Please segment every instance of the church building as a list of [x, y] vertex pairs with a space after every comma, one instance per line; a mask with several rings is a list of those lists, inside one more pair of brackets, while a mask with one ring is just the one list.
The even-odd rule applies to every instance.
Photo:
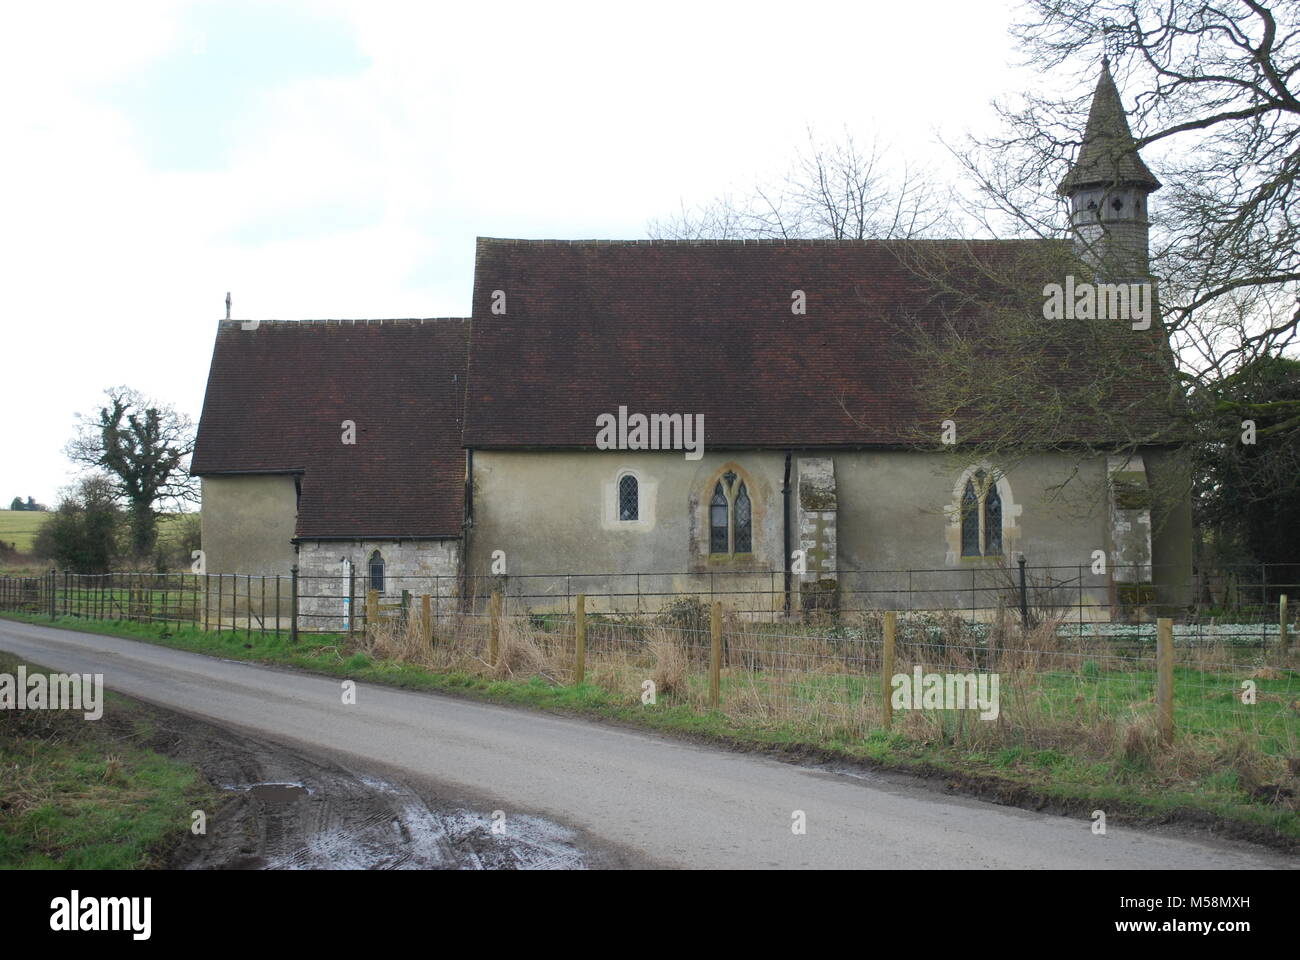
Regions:
[[[1119, 590], [1167, 604], [1183, 603], [1191, 574], [1191, 500], [1150, 497], [1156, 486], [1179, 488], [1178, 444], [1153, 423], [1151, 444], [1088, 455], [1062, 451], [963, 457], [959, 417], [956, 444], [945, 446], [942, 422], [924, 392], [903, 325], [953, 316], [942, 295], [909, 265], [904, 241], [576, 241], [479, 238], [470, 318], [219, 323], [192, 471], [203, 479], [203, 545], [209, 572], [286, 575], [295, 564], [306, 581], [300, 608], [334, 627], [349, 576], [363, 589], [431, 594], [445, 602], [496, 585], [520, 610], [564, 609], [571, 593], [592, 595], [596, 609], [652, 610], [680, 595], [719, 596], [752, 612], [794, 616], [813, 606], [971, 609], [992, 606], [1022, 557], [1106, 618]], [[1079, 255], [1115, 282], [1146, 280], [1149, 195], [1161, 185], [1138, 156], [1114, 82], [1104, 66], [1077, 161], [1059, 188], [1070, 202]], [[1157, 314], [1147, 330], [1117, 320], [1114, 336], [1132, 338], [1132, 376], [1121, 401], [1156, 416], [1170, 383], [1151, 358], [1168, 349]], [[952, 241], [924, 241], [928, 253], [992, 264], [1058, 241]], [[1063, 376], [1088, 376], [1085, 356], [1062, 363]]]

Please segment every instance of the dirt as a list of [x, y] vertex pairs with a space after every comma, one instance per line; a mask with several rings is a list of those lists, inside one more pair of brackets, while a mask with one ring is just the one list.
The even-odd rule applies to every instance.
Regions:
[[245, 734], [148, 704], [140, 704], [155, 726], [147, 747], [197, 767], [222, 797], [214, 809], [207, 809], [205, 834], [188, 833], [163, 864], [169, 869], [578, 869], [628, 865], [619, 853], [586, 844], [573, 830], [540, 817], [474, 808], [444, 789]]

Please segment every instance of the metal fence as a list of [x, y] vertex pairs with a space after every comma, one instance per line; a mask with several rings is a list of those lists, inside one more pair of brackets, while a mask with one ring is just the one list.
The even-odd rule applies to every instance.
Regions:
[[985, 626], [1013, 614], [1026, 628], [1050, 619], [1082, 636], [1118, 631], [1153, 636], [1158, 617], [1175, 618], [1180, 635], [1265, 644], [1283, 639], [1282, 601], [1300, 596], [1300, 565], [1250, 565], [1197, 573], [1191, 580], [1179, 581], [1152, 570], [1155, 583], [1127, 581], [1114, 574], [1093, 573], [1088, 566], [980, 566], [962, 568], [837, 570], [803, 581], [782, 571], [740, 570], [663, 573], [617, 572], [495, 576], [385, 576], [376, 605], [366, 576], [302, 574], [296, 568], [288, 575], [157, 573], [130, 572], [89, 575], [52, 571], [40, 576], [0, 577], [0, 609], [90, 619], [188, 623], [208, 629], [296, 635], [300, 632], [354, 633], [376, 614], [404, 619], [427, 602], [435, 622], [464, 613], [484, 613], [492, 595], [501, 594], [504, 614], [573, 614], [577, 596], [584, 596], [587, 612], [615, 616], [669, 617], [682, 604], [720, 602], [737, 617], [752, 621], [834, 620], [858, 613], [885, 610], [951, 615]]
[[[127, 573], [0, 578], [0, 610], [91, 620], [121, 620], [297, 637], [301, 633], [350, 633], [355, 648], [432, 667], [497, 676], [544, 676], [558, 683], [594, 682], [634, 702], [647, 688], [664, 701], [770, 722], [809, 724], [855, 736], [886, 728], [997, 749], [1071, 750], [1073, 740], [1099, 739], [1140, 752], [1144, 730], [1177, 729], [1183, 741], [1232, 763], [1234, 744], [1247, 743], [1259, 754], [1300, 770], [1297, 742], [1300, 667], [1292, 643], [1296, 587], [1279, 569], [1239, 568], [1160, 588], [1093, 576], [1084, 568], [1026, 566], [1022, 569], [842, 571], [796, 587], [788, 616], [784, 572], [764, 572], [477, 577], [385, 577], [381, 593], [365, 578]], [[998, 719], [979, 723], [976, 712], [928, 703], [932, 677], [975, 696], [975, 682], [996, 676], [1000, 685]], [[900, 683], [917, 696], [896, 708]]]

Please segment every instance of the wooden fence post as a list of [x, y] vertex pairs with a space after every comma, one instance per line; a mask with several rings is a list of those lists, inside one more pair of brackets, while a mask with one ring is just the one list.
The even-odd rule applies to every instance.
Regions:
[[710, 703], [711, 709], [718, 709], [720, 704], [720, 675], [722, 644], [722, 610], [721, 601], [715, 600], [712, 605], [711, 618], [711, 651], [710, 674]]
[[429, 594], [421, 595], [423, 639], [426, 645], [432, 648], [433, 644], [433, 628], [431, 608], [431, 598]]
[[585, 673], [586, 634], [585, 611], [585, 594], [578, 594], [576, 598], [575, 629], [575, 685], [580, 685], [584, 682]]
[[372, 589], [367, 592], [366, 607], [366, 612], [365, 635], [369, 636], [373, 635], [373, 630], [379, 619], [379, 594], [377, 590]]
[[1157, 723], [1160, 737], [1163, 743], [1168, 744], [1173, 741], [1174, 723], [1173, 705], [1174, 697], [1173, 664], [1174, 660], [1173, 639], [1173, 622], [1171, 618], [1159, 618], [1157, 624], [1157, 687], [1156, 691]]
[[493, 667], [497, 665], [499, 649], [500, 621], [501, 607], [501, 591], [494, 591], [491, 596], [490, 607], [489, 661], [489, 665]]
[[895, 611], [885, 611], [883, 617], [883, 635], [881, 665], [881, 689], [883, 722], [886, 729], [892, 728], [892, 678], [895, 671], [896, 629], [896, 621], [897, 615]]
[[1286, 657], [1289, 649], [1288, 618], [1288, 598], [1286, 594], [1281, 594], [1279, 604], [1279, 614], [1280, 642], [1279, 647], [1282, 657]]

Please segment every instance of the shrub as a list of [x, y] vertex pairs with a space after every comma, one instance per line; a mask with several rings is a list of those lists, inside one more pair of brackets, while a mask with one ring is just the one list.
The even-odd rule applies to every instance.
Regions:
[[710, 610], [708, 604], [694, 595], [679, 597], [663, 608], [658, 616], [658, 621], [661, 625], [693, 633], [706, 632], [710, 630]]
[[95, 574], [108, 572], [120, 555], [124, 518], [122, 511], [117, 506], [111, 485], [105, 477], [94, 475], [81, 479], [70, 491], [65, 492], [55, 512], [37, 533], [33, 547], [35, 555], [55, 562], [60, 568], [79, 573]]

